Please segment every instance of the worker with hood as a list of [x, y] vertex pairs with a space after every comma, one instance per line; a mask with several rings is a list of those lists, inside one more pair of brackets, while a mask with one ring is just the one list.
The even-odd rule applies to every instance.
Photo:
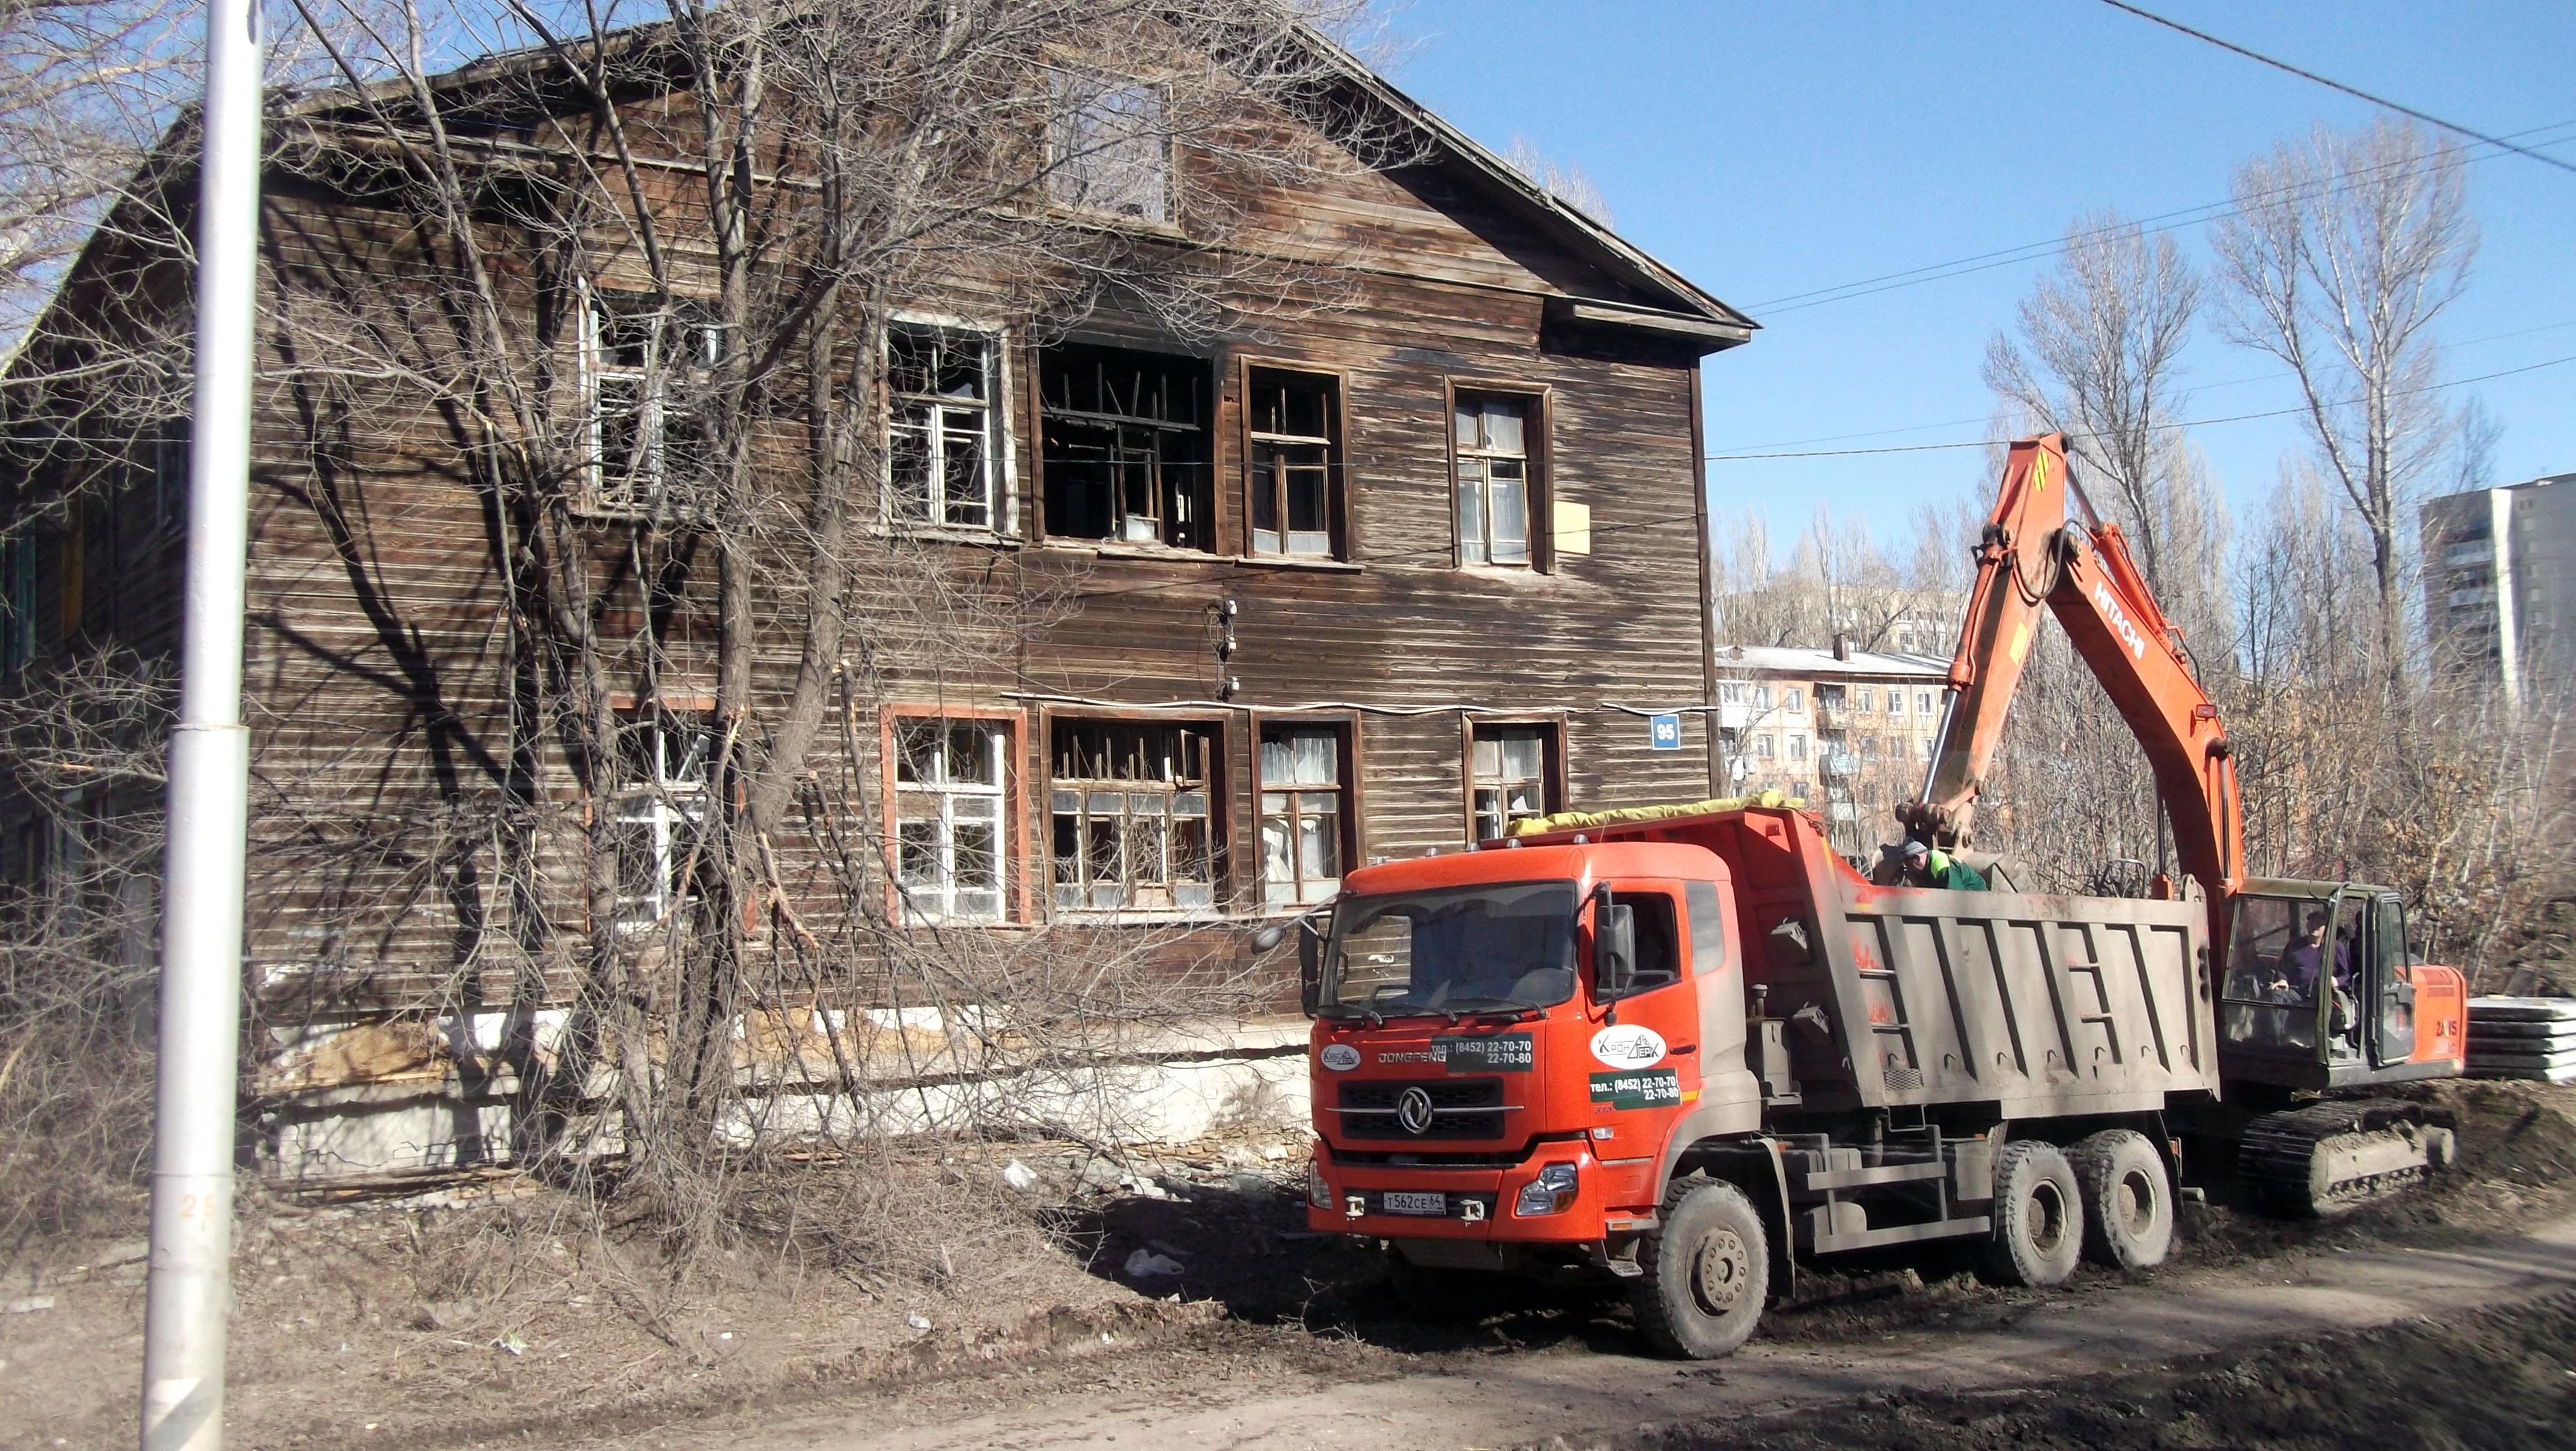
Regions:
[[1919, 840], [1910, 839], [1898, 845], [1897, 852], [1903, 868], [1903, 879], [1907, 884], [1941, 889], [1981, 891], [1988, 889], [1988, 883], [1976, 870]]

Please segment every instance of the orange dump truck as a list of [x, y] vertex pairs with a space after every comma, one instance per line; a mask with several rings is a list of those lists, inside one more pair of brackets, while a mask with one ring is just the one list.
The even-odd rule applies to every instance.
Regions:
[[1805, 812], [1752, 807], [1554, 833], [1352, 872], [1328, 916], [1300, 934], [1319, 1150], [1309, 1188], [1310, 1227], [1383, 1241], [1403, 1283], [1420, 1288], [1462, 1271], [1587, 1271], [1624, 1280], [1647, 1336], [1669, 1352], [1704, 1358], [1733, 1350], [1790, 1284], [1797, 1258], [1954, 1238], [1982, 1242], [1998, 1275], [2031, 1286], [2063, 1281], [2084, 1250], [2117, 1265], [2155, 1264], [2172, 1238], [2177, 1152], [2167, 1113], [2214, 1103], [2217, 1089], [2215, 990], [2204, 903], [1872, 886], [1831, 851]]

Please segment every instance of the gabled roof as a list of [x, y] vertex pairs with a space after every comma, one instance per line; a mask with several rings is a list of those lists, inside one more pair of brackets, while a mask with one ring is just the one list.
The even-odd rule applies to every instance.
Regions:
[[[1311, 24], [1299, 24], [1298, 32], [1345, 84], [1426, 138], [1435, 156], [1458, 167], [1482, 184], [1520, 219], [1624, 287], [1661, 305], [1642, 305], [1625, 299], [1570, 296], [1550, 300], [1551, 321], [1643, 331], [1706, 354], [1745, 343], [1759, 324], [1533, 180], [1396, 86]], [[549, 47], [537, 45], [478, 57], [429, 79], [432, 91], [453, 94], [561, 64]], [[401, 103], [410, 92], [399, 78], [271, 96], [270, 115], [310, 117], [372, 101]], [[169, 153], [176, 140], [194, 132], [192, 110], [173, 120], [144, 164], [184, 171], [187, 162]], [[649, 47], [670, 22], [660, 20], [623, 28], [607, 37], [612, 52], [627, 54]], [[60, 292], [10, 350], [37, 332]], [[66, 283], [78, 271], [81, 258], [65, 269]]]
[[1305, 26], [1312, 44], [1338, 68], [1346, 82], [1425, 134], [1439, 152], [1465, 166], [1544, 231], [1637, 291], [1668, 300], [1669, 311], [1603, 299], [1574, 299], [1568, 314], [1578, 321], [1639, 327], [1703, 339], [1708, 351], [1742, 344], [1759, 324], [1528, 177], [1319, 32]]

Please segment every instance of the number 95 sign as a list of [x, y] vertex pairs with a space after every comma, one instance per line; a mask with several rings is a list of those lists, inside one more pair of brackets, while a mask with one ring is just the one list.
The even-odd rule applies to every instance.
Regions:
[[1651, 749], [1658, 751], [1679, 751], [1682, 745], [1682, 733], [1681, 716], [1677, 713], [1656, 714], [1649, 718]]

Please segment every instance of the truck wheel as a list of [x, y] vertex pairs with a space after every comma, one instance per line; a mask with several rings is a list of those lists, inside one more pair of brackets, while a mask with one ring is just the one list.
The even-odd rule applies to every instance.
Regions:
[[1659, 1351], [1692, 1359], [1713, 1359], [1730, 1353], [1752, 1335], [1767, 1302], [1770, 1253], [1765, 1225], [1747, 1197], [1732, 1184], [1695, 1177], [1679, 1181], [1667, 1195], [1660, 1227], [1642, 1238], [1638, 1258], [1643, 1274], [1630, 1283], [1630, 1297], [1642, 1333]]
[[1989, 1277], [1999, 1283], [2039, 1288], [2054, 1286], [2067, 1280], [2076, 1268], [2082, 1247], [2084, 1218], [2078, 1181], [2066, 1157], [2056, 1146], [2041, 1141], [2027, 1140], [2009, 1143], [1997, 1159], [1994, 1173], [1993, 1236], [1988, 1258]]
[[2174, 1232], [2173, 1195], [2165, 1164], [2148, 1139], [2132, 1130], [2108, 1130], [2088, 1137], [2073, 1147], [2068, 1156], [2080, 1187], [2085, 1221], [2084, 1256], [2099, 1265], [2124, 1270], [2148, 1269], [2163, 1263], [2170, 1249]]

